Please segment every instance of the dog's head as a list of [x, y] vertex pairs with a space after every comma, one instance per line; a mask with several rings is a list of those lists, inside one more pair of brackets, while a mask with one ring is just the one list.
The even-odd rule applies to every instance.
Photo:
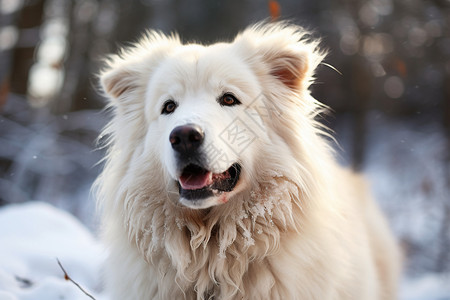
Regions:
[[118, 55], [110, 57], [107, 68], [101, 73], [101, 84], [116, 112], [113, 134], [124, 149], [116, 149], [130, 154], [128, 174], [145, 174], [145, 172], [136, 172], [135, 168], [146, 168], [145, 160], [155, 161], [150, 170], [146, 170], [149, 181], [159, 180], [171, 197], [192, 208], [205, 208], [231, 201], [234, 196], [268, 174], [281, 173], [290, 166], [285, 163], [286, 156], [292, 156], [293, 134], [289, 131], [300, 128], [286, 123], [301, 123], [291, 111], [300, 109], [306, 118], [314, 108], [307, 91], [314, 69], [323, 57], [317, 50], [317, 44], [305, 41], [304, 32], [296, 26], [281, 24], [251, 26], [230, 43], [221, 43], [205, 46], [194, 44], [183, 45], [176, 36], [168, 37], [155, 32], [150, 32], [134, 46], [124, 50]]

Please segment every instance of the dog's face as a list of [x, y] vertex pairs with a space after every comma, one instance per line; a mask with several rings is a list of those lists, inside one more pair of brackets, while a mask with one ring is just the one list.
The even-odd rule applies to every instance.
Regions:
[[[155, 34], [121, 57], [116, 57], [110, 64], [111, 68], [102, 74], [102, 85], [117, 107], [117, 118], [128, 118], [131, 123], [139, 119], [139, 145], [151, 156], [147, 159], [156, 159], [163, 170], [149, 170], [150, 176], [163, 177], [169, 194], [185, 206], [200, 209], [228, 202], [235, 195], [249, 186], [258, 176], [259, 166], [268, 155], [274, 156], [268, 149], [277, 149], [272, 145], [286, 142], [276, 134], [276, 120], [282, 113], [283, 103], [275, 103], [274, 97], [289, 95], [303, 89], [308, 70], [308, 59], [307, 50], [299, 46], [297, 41], [276, 32], [258, 32], [253, 28], [231, 43], [222, 43], [209, 46], [183, 45], [175, 38], [169, 38]], [[277, 89], [279, 93], [272, 93], [270, 89]]]
[[[186, 206], [194, 208], [204, 208], [226, 202], [246, 184], [246, 178], [252, 173], [254, 160], [258, 157], [256, 150], [260, 144], [268, 140], [265, 128], [252, 105], [262, 91], [256, 76], [243, 59], [235, 54], [230, 54], [233, 50], [231, 44], [219, 44], [208, 47], [196, 46], [183, 46], [175, 50], [154, 72], [149, 81], [146, 97], [146, 105], [147, 119], [150, 125], [147, 137], [149, 147], [161, 149], [159, 158], [179, 193], [179, 201]], [[248, 125], [258, 121], [259, 128]]]

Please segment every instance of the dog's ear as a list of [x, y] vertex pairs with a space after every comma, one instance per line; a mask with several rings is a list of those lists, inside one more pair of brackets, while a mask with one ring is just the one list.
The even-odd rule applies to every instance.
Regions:
[[134, 45], [124, 48], [116, 55], [109, 56], [105, 61], [105, 67], [101, 72], [99, 76], [101, 88], [107, 96], [111, 99], [114, 104], [116, 100], [123, 98], [139, 88], [146, 85], [151, 75], [155, 68], [163, 59], [175, 46], [180, 45], [179, 39], [176, 35], [166, 36], [156, 31], [149, 31]]
[[115, 63], [113, 67], [106, 71], [101, 74], [100, 81], [101, 85], [104, 92], [109, 96], [115, 99], [117, 99], [125, 93], [125, 92], [130, 91], [136, 88], [137, 83], [139, 75], [139, 72], [134, 72], [132, 66], [127, 66], [124, 62], [124, 65], [118, 65]]
[[270, 69], [270, 74], [278, 79], [286, 86], [291, 89], [295, 89], [301, 85], [305, 78], [308, 72], [309, 63], [308, 60], [308, 53], [299, 48], [297, 51], [293, 49], [285, 49], [274, 51], [269, 50], [263, 54], [263, 59], [268, 65]]
[[[307, 32], [297, 26], [281, 22], [279, 23], [259, 24], [249, 28], [236, 37], [235, 43], [241, 44], [248, 61], [253, 62], [257, 65], [262, 63], [264, 69], [262, 72], [270, 75], [276, 78], [289, 89], [296, 90], [307, 87], [312, 82], [314, 71], [325, 55], [325, 53], [319, 50], [318, 42], [314, 41], [310, 41], [307, 37]], [[259, 72], [261, 71], [261, 66], [255, 66]]]

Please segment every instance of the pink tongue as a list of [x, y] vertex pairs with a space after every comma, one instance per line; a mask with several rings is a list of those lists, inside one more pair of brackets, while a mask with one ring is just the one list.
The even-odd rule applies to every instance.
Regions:
[[212, 173], [210, 172], [204, 172], [206, 173], [199, 174], [195, 174], [189, 173], [185, 174], [183, 173], [179, 179], [182, 188], [188, 190], [194, 190], [203, 188], [208, 185], [212, 184]]

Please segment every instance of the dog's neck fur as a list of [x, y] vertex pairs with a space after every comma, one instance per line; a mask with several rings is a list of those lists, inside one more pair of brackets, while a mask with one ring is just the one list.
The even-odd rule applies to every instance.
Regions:
[[[148, 202], [143, 195], [134, 195], [135, 199], [126, 202], [134, 205], [127, 207], [128, 215], [127, 223], [129, 238], [133, 244], [136, 244], [140, 252], [149, 263], [160, 269], [173, 265], [176, 283], [185, 291], [196, 290], [199, 295], [208, 295], [207, 299], [218, 294], [231, 296], [244, 289], [245, 275], [251, 263], [260, 263], [279, 249], [281, 235], [288, 232], [300, 230], [303, 218], [299, 218], [305, 208], [301, 200], [300, 189], [292, 182], [283, 177], [275, 177], [249, 194], [236, 197], [226, 204], [213, 207], [208, 210], [194, 210], [178, 206], [164, 198], [164, 200]], [[145, 224], [135, 222], [141, 219]]]

